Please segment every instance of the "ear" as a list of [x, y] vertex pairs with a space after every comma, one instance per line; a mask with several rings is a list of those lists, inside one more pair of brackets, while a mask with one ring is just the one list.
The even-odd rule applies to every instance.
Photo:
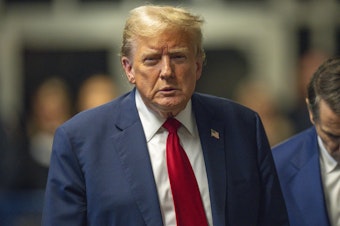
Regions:
[[314, 122], [312, 110], [310, 108], [309, 100], [306, 98], [305, 100], [309, 114], [309, 117], [312, 124], [314, 125], [315, 122]]
[[203, 65], [203, 61], [201, 57], [199, 57], [196, 61], [196, 81], [200, 79], [202, 73]]
[[129, 82], [132, 84], [135, 84], [135, 80], [134, 71], [132, 65], [132, 61], [130, 61], [130, 59], [126, 57], [122, 57], [121, 59], [121, 63], [122, 65]]

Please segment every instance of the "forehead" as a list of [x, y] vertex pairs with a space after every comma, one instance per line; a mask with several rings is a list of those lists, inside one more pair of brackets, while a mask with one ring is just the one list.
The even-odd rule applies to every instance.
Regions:
[[155, 35], [151, 37], [138, 37], [136, 40], [136, 48], [139, 49], [143, 49], [143, 51], [165, 51], [165, 50], [169, 51], [173, 50], [178, 51], [193, 50], [195, 45], [195, 44], [192, 40], [191, 36], [187, 33], [178, 31], [166, 31], [156, 35]]

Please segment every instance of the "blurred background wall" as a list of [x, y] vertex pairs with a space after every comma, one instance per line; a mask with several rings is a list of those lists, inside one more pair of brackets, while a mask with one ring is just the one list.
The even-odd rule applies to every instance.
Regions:
[[[207, 20], [204, 28], [207, 62], [202, 80], [198, 85], [197, 90], [231, 98], [238, 80], [246, 77], [261, 79], [265, 81], [282, 108], [289, 109], [296, 102], [297, 91], [295, 87], [297, 72], [297, 63], [302, 55], [311, 50], [323, 51], [328, 54], [338, 54], [340, 50], [340, 17], [338, 16], [340, 1], [332, 0], [315, 1], [308, 0], [195, 0], [171, 1], [156, 0], [148, 2], [153, 3], [183, 5], [202, 15]], [[82, 80], [95, 73], [105, 73], [113, 77], [118, 86], [120, 93], [130, 89], [122, 72], [118, 56], [123, 24], [129, 10], [145, 1], [127, 0], [0, 0], [0, 72], [1, 80], [0, 87], [1, 115], [7, 121], [29, 109], [29, 99], [39, 82], [49, 76], [60, 76], [70, 84], [73, 98]]]
[[[21, 225], [20, 220], [8, 217], [28, 210], [33, 211], [32, 225], [37, 225], [42, 201], [42, 196], [48, 168], [49, 149], [55, 127], [79, 111], [78, 105], [83, 84], [94, 75], [106, 76], [114, 85], [109, 92], [112, 98], [131, 89], [121, 68], [118, 56], [124, 22], [129, 10], [146, 2], [134, 0], [0, 0], [0, 127], [2, 136], [0, 158], [1, 191], [11, 192], [0, 195], [0, 225], [5, 225], [5, 220], [3, 216], [7, 216], [7, 225]], [[233, 99], [256, 110], [263, 120], [271, 145], [276, 144], [289, 136], [298, 132], [310, 125], [304, 102], [304, 91], [306, 83], [314, 70], [327, 57], [340, 54], [340, 0], [179, 0], [175, 1], [153, 0], [148, 3], [160, 4], [181, 5], [204, 17], [206, 22], [204, 26], [204, 44], [207, 56], [207, 60], [202, 76], [197, 86], [197, 91], [208, 93]], [[15, 207], [12, 196], [27, 204]], [[29, 226], [27, 215], [23, 221]], [[13, 204], [12, 210], [8, 207], [9, 203]]]
[[[127, 0], [0, 0], [0, 100], [1, 114], [5, 121], [15, 120], [16, 115], [24, 113], [29, 109], [29, 99], [39, 82], [49, 76], [60, 76], [69, 83], [74, 99], [81, 82], [93, 73], [105, 73], [113, 77], [118, 86], [120, 93], [130, 89], [122, 72], [118, 56], [123, 24], [129, 10], [145, 1]], [[323, 51], [327, 54], [338, 54], [340, 50], [340, 17], [338, 16], [340, 1], [332, 0], [315, 1], [308, 0], [192, 0], [174, 1], [154, 0], [150, 3], [182, 5], [204, 16], [206, 23], [204, 28], [206, 52], [208, 57], [203, 77], [198, 86], [198, 90], [230, 98], [239, 79], [248, 77], [264, 80], [270, 88], [270, 91], [283, 109], [292, 108], [297, 97], [295, 86], [297, 78], [297, 63], [302, 55], [311, 50]]]

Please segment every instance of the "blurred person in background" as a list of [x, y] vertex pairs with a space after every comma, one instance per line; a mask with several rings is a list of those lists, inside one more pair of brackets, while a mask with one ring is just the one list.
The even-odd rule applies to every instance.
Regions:
[[100, 74], [95, 74], [86, 79], [81, 85], [79, 90], [77, 100], [77, 104], [76, 102], [78, 112], [92, 108], [101, 105], [110, 101], [117, 97], [119, 92], [113, 80], [108, 75]]
[[72, 114], [69, 91], [66, 83], [61, 79], [57, 77], [52, 77], [42, 81], [35, 91], [31, 99], [26, 122], [22, 119], [18, 121], [17, 125], [6, 129], [6, 133], [2, 135], [3, 129], [0, 130], [1, 148], [1, 158], [0, 219], [0, 226], [33, 226], [40, 225], [43, 201], [44, 190], [46, 185], [48, 170], [53, 138], [55, 130], [58, 126], [70, 118]]
[[268, 141], [259, 116], [254, 111], [226, 99], [203, 94], [195, 93], [196, 82], [200, 78], [205, 57], [201, 29], [203, 19], [179, 7], [146, 5], [131, 10], [124, 29], [121, 53], [121, 62], [128, 80], [134, 87], [131, 91], [106, 104], [81, 112], [58, 128], [55, 135], [50, 168], [46, 191], [42, 225], [81, 226], [85, 225], [138, 226], [146, 225], [153, 226], [165, 225], [192, 226], [258, 225], [279, 226], [288, 225], [287, 215]]
[[257, 112], [260, 116], [264, 126], [269, 142], [271, 146], [275, 145], [291, 136], [293, 133], [293, 126], [290, 120], [279, 108], [276, 104], [272, 94], [268, 88], [267, 84], [265, 84], [259, 80], [253, 78], [249, 78], [240, 82], [236, 88], [233, 97], [234, 100], [244, 105]]
[[306, 95], [307, 95], [306, 91], [308, 83], [313, 74], [320, 65], [322, 63], [330, 56], [326, 52], [319, 50], [315, 49], [311, 49], [304, 53], [299, 59], [297, 63], [296, 78], [296, 100], [292, 108], [288, 112], [288, 116], [292, 122], [294, 127], [294, 133], [297, 133], [308, 128], [312, 125], [309, 119], [309, 114], [305, 104]]
[[45, 188], [51, 153], [53, 138], [56, 128], [68, 119], [73, 115], [73, 110], [71, 104], [71, 98], [68, 86], [66, 82], [57, 76], [48, 78], [42, 82], [34, 93], [31, 102], [31, 108], [29, 113], [27, 125], [28, 147], [28, 154], [24, 160], [23, 158], [23, 163], [24, 167], [22, 176], [24, 181], [22, 186], [29, 188]]
[[308, 85], [306, 102], [310, 120], [313, 126], [292, 137], [273, 148], [273, 154], [286, 204], [291, 226], [340, 226], [340, 108], [340, 57], [326, 60], [315, 72]]

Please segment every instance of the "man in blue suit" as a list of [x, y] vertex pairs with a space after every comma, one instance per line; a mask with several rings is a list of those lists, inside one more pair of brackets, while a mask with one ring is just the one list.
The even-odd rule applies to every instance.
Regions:
[[306, 101], [310, 116], [310, 119], [314, 126], [296, 135], [273, 148], [273, 154], [287, 208], [291, 226], [340, 226], [340, 169], [339, 165], [340, 159], [340, 58], [332, 58], [323, 63], [313, 75], [307, 89], [307, 97]]
[[[173, 184], [177, 185], [176, 181], [169, 182], [166, 149], [168, 131], [161, 126], [175, 117], [181, 124], [178, 134], [182, 146], [190, 162], [189, 167], [193, 170], [204, 215], [199, 225], [229, 226], [279, 226], [288, 225], [288, 217], [271, 152], [260, 118], [256, 113], [240, 105], [225, 99], [194, 93], [196, 82], [200, 77], [205, 56], [202, 45], [201, 18], [181, 8], [149, 5], [132, 10], [125, 26], [121, 51], [121, 62], [130, 83], [136, 85], [132, 91], [102, 106], [80, 113], [56, 130], [51, 159], [43, 218], [43, 226], [101, 226], [105, 225], [116, 226], [198, 226], [192, 217], [186, 225], [180, 224], [178, 210], [173, 202], [175, 198]], [[183, 217], [199, 208], [184, 209]], [[180, 207], [186, 203], [176, 201], [176, 205]], [[192, 203], [192, 199], [185, 201]]]

